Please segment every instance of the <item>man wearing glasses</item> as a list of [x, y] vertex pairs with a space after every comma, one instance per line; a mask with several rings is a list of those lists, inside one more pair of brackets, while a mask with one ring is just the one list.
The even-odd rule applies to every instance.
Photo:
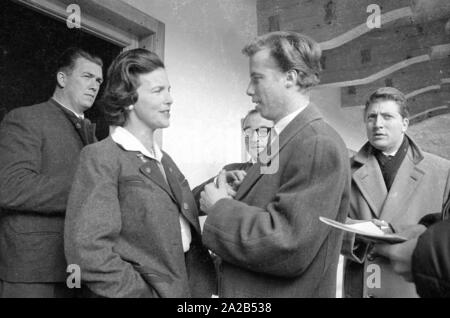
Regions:
[[[271, 131], [273, 127], [273, 122], [263, 118], [257, 110], [253, 109], [248, 113], [244, 119], [242, 124], [246, 150], [250, 157], [250, 163], [256, 163], [260, 153], [265, 149], [267, 145], [271, 138]], [[230, 170], [229, 168], [224, 170]]]
[[[246, 158], [251, 157], [244, 162], [227, 164], [221, 169], [229, 172], [227, 173], [230, 183], [229, 193], [234, 196], [236, 189], [246, 175], [246, 171], [254, 164], [257, 162], [260, 155], [273, 138], [272, 133], [273, 135], [273, 122], [263, 118], [259, 112], [255, 109], [251, 109], [247, 114], [242, 121], [242, 128], [247, 155]], [[215, 179], [212, 178], [196, 187], [193, 191], [196, 200], [198, 201], [201, 192], [206, 184], [211, 182]]]

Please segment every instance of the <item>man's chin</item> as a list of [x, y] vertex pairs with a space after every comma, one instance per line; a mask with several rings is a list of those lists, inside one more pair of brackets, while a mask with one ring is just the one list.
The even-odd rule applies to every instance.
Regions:
[[87, 104], [83, 104], [81, 107], [83, 112], [87, 111], [89, 109], [93, 106], [93, 103], [85, 103]]
[[383, 151], [384, 151], [388, 148], [387, 147], [386, 143], [377, 141], [373, 141], [372, 140], [371, 145], [378, 150]]

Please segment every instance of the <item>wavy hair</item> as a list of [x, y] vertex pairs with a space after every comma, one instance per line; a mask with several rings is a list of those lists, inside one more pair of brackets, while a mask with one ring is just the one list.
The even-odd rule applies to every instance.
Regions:
[[393, 101], [397, 104], [399, 108], [399, 112], [402, 118], [409, 118], [409, 109], [407, 105], [407, 99], [405, 95], [399, 90], [393, 87], [381, 87], [371, 94], [366, 102], [364, 112], [364, 121], [366, 121], [367, 110], [370, 106], [376, 102], [381, 101]]
[[101, 102], [105, 116], [105, 118], [109, 125], [122, 126], [124, 125], [128, 117], [127, 107], [135, 103], [138, 99], [137, 89], [141, 84], [139, 80], [139, 75], [150, 73], [157, 69], [165, 68], [164, 64], [160, 58], [154, 53], [145, 49], [139, 48], [123, 52], [117, 56], [108, 69], [106, 86], [101, 99]]
[[322, 52], [319, 44], [309, 37], [299, 33], [286, 31], [278, 31], [265, 34], [258, 37], [245, 46], [242, 53], [250, 57], [257, 52], [267, 48], [282, 72], [287, 72], [294, 69], [298, 74], [297, 84], [303, 89], [315, 86], [320, 82], [319, 74], [322, 70], [321, 63]]

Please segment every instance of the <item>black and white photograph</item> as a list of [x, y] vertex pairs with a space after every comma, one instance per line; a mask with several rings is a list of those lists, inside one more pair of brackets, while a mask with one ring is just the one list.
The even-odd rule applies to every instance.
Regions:
[[280, 299], [343, 298], [450, 298], [450, 0], [0, 0], [0, 298], [172, 298], [169, 312], [205, 316], [222, 313], [276, 313], [283, 308]]

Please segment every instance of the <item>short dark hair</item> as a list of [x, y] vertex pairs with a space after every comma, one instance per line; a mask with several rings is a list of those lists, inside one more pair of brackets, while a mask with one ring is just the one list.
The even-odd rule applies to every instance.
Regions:
[[319, 44], [307, 36], [296, 32], [280, 31], [265, 34], [257, 37], [244, 47], [242, 53], [250, 57], [257, 52], [267, 48], [270, 49], [270, 54], [275, 60], [282, 72], [286, 72], [290, 70], [296, 70], [299, 76], [297, 84], [302, 88], [306, 88], [315, 86], [320, 82], [319, 75], [322, 69], [320, 63], [322, 52]]
[[101, 58], [76, 47], [70, 47], [62, 52], [58, 59], [56, 70], [56, 72], [62, 71], [66, 73], [71, 73], [75, 65], [76, 60], [79, 58], [84, 58], [102, 67], [103, 67], [103, 63]]
[[107, 72], [107, 77], [106, 86], [101, 99], [106, 121], [111, 125], [119, 126], [123, 126], [128, 118], [127, 107], [137, 102], [138, 98], [137, 88], [141, 85], [138, 75], [150, 73], [160, 68], [164, 69], [165, 67], [161, 59], [154, 53], [146, 49], [139, 48], [123, 52], [114, 59]]
[[364, 112], [364, 120], [366, 120], [366, 114], [369, 107], [374, 103], [378, 101], [392, 101], [396, 102], [399, 108], [399, 112], [402, 118], [409, 118], [409, 110], [407, 104], [407, 99], [405, 95], [399, 90], [393, 87], [381, 87], [371, 94], [366, 102]]

